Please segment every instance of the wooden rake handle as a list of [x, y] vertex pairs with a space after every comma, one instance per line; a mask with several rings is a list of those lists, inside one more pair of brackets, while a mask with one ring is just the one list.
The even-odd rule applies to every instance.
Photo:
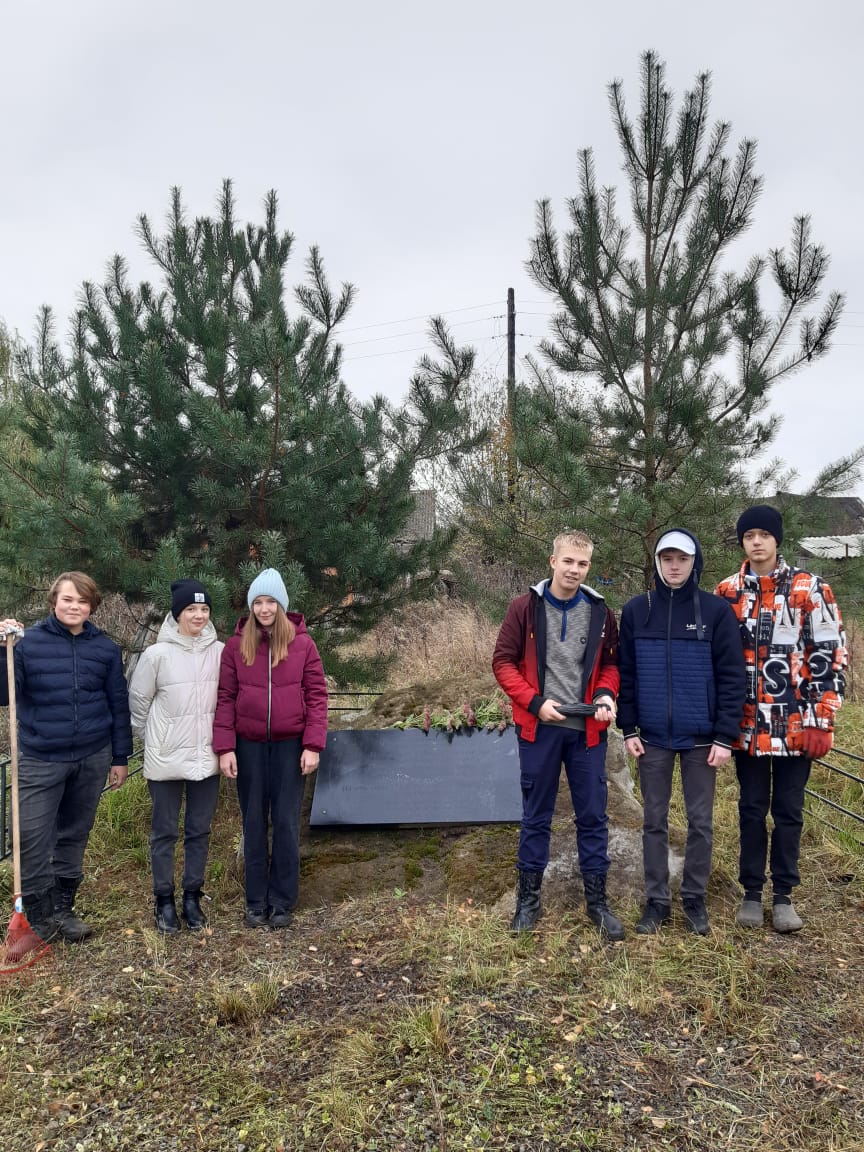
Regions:
[[18, 738], [14, 654], [14, 643], [21, 633], [17, 631], [6, 631], [0, 634], [0, 638], [5, 638], [8, 687], [10, 758], [12, 776], [11, 789], [11, 799], [14, 900], [21, 896], [20, 824], [19, 817], [18, 776]]

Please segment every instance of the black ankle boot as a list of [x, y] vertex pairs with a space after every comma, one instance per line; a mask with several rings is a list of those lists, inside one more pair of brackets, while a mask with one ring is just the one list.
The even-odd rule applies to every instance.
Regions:
[[56, 878], [54, 892], [54, 916], [58, 925], [60, 935], [66, 940], [72, 942], [79, 942], [85, 940], [93, 934], [93, 928], [76, 915], [74, 906], [76, 894], [80, 881], [61, 878]]
[[533, 931], [542, 912], [540, 895], [543, 873], [520, 870], [518, 875], [517, 898], [515, 912], [509, 928], [514, 932]]
[[623, 940], [625, 936], [623, 925], [608, 907], [606, 893], [606, 874], [594, 874], [592, 875], [583, 875], [583, 880], [587, 912], [590, 919], [600, 930], [602, 935], [613, 941]]
[[207, 921], [200, 904], [201, 896], [201, 890], [184, 890], [182, 901], [182, 914], [189, 931], [199, 931], [206, 927]]
[[177, 934], [180, 930], [180, 924], [177, 914], [174, 893], [155, 894], [155, 920], [157, 931], [162, 934], [169, 935]]
[[22, 901], [24, 912], [31, 929], [42, 942], [47, 944], [57, 939], [60, 933], [59, 924], [54, 916], [53, 909], [54, 904], [53, 893], [49, 892], [36, 896], [24, 895]]

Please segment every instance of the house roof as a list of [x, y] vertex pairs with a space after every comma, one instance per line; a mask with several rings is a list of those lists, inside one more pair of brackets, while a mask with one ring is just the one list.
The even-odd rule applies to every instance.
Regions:
[[864, 534], [809, 537], [800, 539], [800, 550], [802, 554], [828, 559], [844, 559], [864, 556]]
[[800, 509], [803, 518], [809, 519], [813, 527], [826, 533], [839, 534], [850, 534], [864, 532], [864, 501], [855, 496], [815, 496], [778, 492], [772, 497], [767, 497], [767, 502], [777, 507], [782, 511], [790, 510], [796, 506]]

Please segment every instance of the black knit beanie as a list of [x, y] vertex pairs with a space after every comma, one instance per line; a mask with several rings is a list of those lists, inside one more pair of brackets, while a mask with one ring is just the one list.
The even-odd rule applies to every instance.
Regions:
[[781, 513], [771, 506], [765, 505], [757, 505], [749, 508], [739, 517], [736, 528], [739, 545], [743, 545], [743, 536], [747, 531], [757, 529], [765, 531], [774, 537], [778, 546], [783, 542], [783, 523]]
[[172, 603], [171, 610], [176, 621], [184, 609], [193, 604], [204, 604], [212, 608], [212, 602], [209, 594], [201, 583], [192, 579], [184, 579], [173, 582], [171, 586]]

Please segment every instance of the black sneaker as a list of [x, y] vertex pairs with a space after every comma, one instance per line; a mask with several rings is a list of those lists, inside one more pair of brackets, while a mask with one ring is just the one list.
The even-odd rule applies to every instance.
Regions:
[[695, 934], [703, 936], [708, 934], [710, 926], [704, 899], [692, 898], [682, 901], [685, 918], [688, 929]]
[[671, 917], [671, 908], [669, 904], [654, 900], [648, 900], [639, 921], [636, 926], [636, 932], [640, 934], [656, 934], [662, 925], [670, 921]]
[[244, 925], [249, 928], [270, 928], [270, 921], [267, 909], [251, 908], [247, 907], [244, 917]]
[[275, 930], [289, 927], [294, 916], [290, 910], [277, 910], [275, 909], [270, 912], [269, 923], [271, 928]]

